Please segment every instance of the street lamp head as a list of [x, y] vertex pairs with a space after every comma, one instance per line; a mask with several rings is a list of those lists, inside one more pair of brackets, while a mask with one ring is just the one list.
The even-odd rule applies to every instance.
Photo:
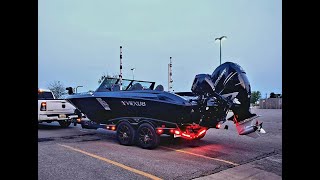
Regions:
[[135, 68], [131, 68], [133, 77], [133, 81], [134, 79], [134, 72]]
[[218, 38], [215, 38], [215, 41], [220, 40], [220, 41], [224, 38], [228, 38], [226, 36], [222, 36]]

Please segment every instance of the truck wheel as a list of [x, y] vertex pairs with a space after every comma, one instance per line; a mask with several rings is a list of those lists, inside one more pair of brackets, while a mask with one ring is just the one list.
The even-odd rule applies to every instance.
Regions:
[[134, 128], [131, 125], [131, 124], [125, 121], [123, 122], [122, 122], [117, 126], [117, 130], [116, 135], [117, 139], [121, 145], [130, 145], [134, 144], [135, 132]]
[[68, 120], [64, 121], [59, 121], [57, 122], [61, 125], [60, 126], [64, 128], [69, 127], [69, 126], [71, 123], [71, 121], [66, 121]]
[[160, 139], [160, 137], [156, 132], [154, 127], [148, 123], [144, 123], [140, 125], [137, 131], [137, 144], [141, 147], [145, 149], [151, 149], [155, 148], [159, 145]]

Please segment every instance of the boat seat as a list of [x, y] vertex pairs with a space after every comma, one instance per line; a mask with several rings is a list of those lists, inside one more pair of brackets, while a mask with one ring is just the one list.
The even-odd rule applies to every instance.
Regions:
[[143, 87], [140, 83], [136, 83], [132, 85], [129, 89], [130, 90], [143, 90]]
[[155, 90], [160, 91], [164, 91], [164, 87], [163, 86], [159, 84], [159, 85], [156, 86]]

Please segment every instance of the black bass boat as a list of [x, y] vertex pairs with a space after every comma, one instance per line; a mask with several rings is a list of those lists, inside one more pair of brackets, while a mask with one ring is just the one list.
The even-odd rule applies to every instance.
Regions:
[[[162, 85], [155, 86], [155, 82], [122, 79], [122, 86], [120, 86], [120, 79], [116, 78], [105, 78], [96, 91], [88, 93], [73, 93], [71, 88], [67, 88], [70, 94], [65, 98], [76, 107], [79, 115], [83, 112], [90, 120], [90, 127], [87, 121], [82, 121], [82, 127], [104, 128], [116, 131], [118, 141], [124, 145], [131, 145], [136, 143], [143, 148], [151, 149], [157, 147], [159, 143], [161, 134], [165, 134], [188, 139], [199, 139], [203, 138], [209, 128], [215, 128], [219, 129], [224, 122], [228, 120], [235, 122], [239, 135], [247, 135], [258, 132], [264, 133], [261, 123], [256, 120], [258, 115], [250, 113], [250, 106], [251, 88], [245, 72], [238, 64], [230, 62], [226, 62], [215, 69], [212, 75], [206, 74], [200, 74], [196, 75], [192, 85], [191, 92], [165, 92]], [[234, 115], [226, 120], [227, 114], [231, 110]]]

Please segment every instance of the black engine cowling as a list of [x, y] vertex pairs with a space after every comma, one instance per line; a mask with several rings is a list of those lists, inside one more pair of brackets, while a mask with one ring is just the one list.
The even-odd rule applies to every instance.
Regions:
[[[237, 121], [241, 121], [251, 117], [255, 115], [250, 112], [251, 87], [245, 72], [242, 67], [235, 63], [231, 62], [225, 62], [216, 68], [212, 74], [213, 75], [205, 74], [198, 74], [195, 78], [191, 89], [193, 93], [199, 96], [210, 98], [211, 97], [216, 97], [218, 100], [227, 101], [225, 104], [231, 104], [230, 108], [237, 117]], [[236, 97], [241, 104], [233, 103], [233, 102]]]

